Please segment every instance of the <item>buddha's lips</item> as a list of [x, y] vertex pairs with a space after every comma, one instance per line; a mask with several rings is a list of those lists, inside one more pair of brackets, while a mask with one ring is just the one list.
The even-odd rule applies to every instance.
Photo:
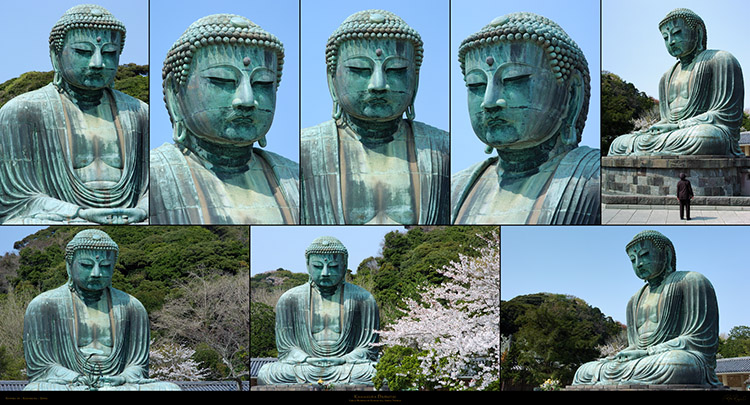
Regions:
[[379, 97], [368, 97], [364, 99], [364, 102], [368, 104], [379, 105], [385, 105], [390, 104], [390, 102], [387, 98]]

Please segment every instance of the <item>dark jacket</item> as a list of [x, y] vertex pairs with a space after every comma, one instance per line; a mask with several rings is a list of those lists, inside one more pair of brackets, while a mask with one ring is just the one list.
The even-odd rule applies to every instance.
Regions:
[[690, 181], [683, 178], [677, 184], [677, 198], [681, 200], [689, 200], [694, 196]]

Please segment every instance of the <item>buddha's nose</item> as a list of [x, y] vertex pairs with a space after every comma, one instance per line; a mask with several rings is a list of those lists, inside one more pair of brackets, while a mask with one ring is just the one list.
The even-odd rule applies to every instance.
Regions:
[[480, 106], [484, 109], [492, 109], [505, 108], [507, 105], [507, 101], [501, 97], [500, 90], [499, 86], [496, 86], [491, 80], [487, 85], [484, 96], [483, 100]]
[[250, 82], [247, 78], [243, 78], [240, 82], [239, 86], [235, 92], [235, 96], [232, 102], [232, 107], [239, 109], [252, 109], [256, 107], [257, 103], [254, 97], [254, 93]]
[[380, 91], [384, 91], [388, 89], [386, 82], [385, 74], [382, 67], [378, 66], [373, 69], [372, 76], [368, 85], [368, 90], [377, 92]]
[[91, 59], [89, 65], [90, 68], [103, 68], [104, 66], [103, 58], [100, 49], [99, 51], [98, 49], [94, 51]]

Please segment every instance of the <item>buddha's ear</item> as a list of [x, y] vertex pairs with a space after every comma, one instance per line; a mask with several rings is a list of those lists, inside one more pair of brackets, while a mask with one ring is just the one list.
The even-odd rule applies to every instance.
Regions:
[[702, 26], [698, 25], [696, 27], [697, 34], [696, 37], [696, 41], [697, 43], [696, 48], [700, 51], [701, 51], [705, 50], [704, 41], [705, 36], [705, 32]]
[[409, 121], [413, 121], [414, 120], [416, 115], [414, 106], [417, 93], [418, 93], [419, 79], [419, 74], [415, 74], [415, 80], [414, 89], [411, 102], [406, 111], [406, 117]]
[[53, 47], [50, 47], [50, 58], [53, 68], [54, 73], [53, 82], [55, 85], [59, 85], [62, 79], [59, 66], [60, 66], [59, 60], [59, 56]]
[[165, 103], [169, 113], [173, 128], [173, 140], [177, 143], [182, 143], [185, 139], [187, 135], [187, 129], [184, 124], [184, 116], [182, 113], [179, 101], [179, 96], [177, 90], [180, 86], [175, 83], [172, 77], [169, 77], [165, 80], [168, 80], [165, 90]]
[[335, 80], [334, 78], [335, 72], [331, 72], [330, 69], [327, 69], [327, 79], [329, 90], [333, 103], [332, 117], [335, 121], [341, 117], [342, 111], [338, 99], [337, 93], [335, 87]]
[[569, 97], [568, 100], [567, 113], [561, 129], [562, 136], [564, 144], [569, 145], [576, 145], [579, 143], [576, 125], [579, 117], [582, 113], [584, 101], [584, 83], [580, 73], [574, 70], [567, 81]]

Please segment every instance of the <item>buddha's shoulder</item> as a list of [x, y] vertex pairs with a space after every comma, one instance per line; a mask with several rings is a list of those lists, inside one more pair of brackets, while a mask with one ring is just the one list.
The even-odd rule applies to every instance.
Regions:
[[301, 142], [309, 142], [314, 140], [318, 140], [322, 137], [331, 136], [337, 135], [335, 120], [329, 120], [310, 127], [303, 128], [301, 131]]
[[685, 283], [710, 283], [707, 277], [701, 273], [696, 271], [676, 271], [671, 275], [673, 278]]
[[255, 152], [261, 155], [272, 167], [279, 168], [281, 167], [294, 170], [298, 170], [299, 164], [292, 160], [276, 153], [266, 150], [258, 148], [255, 148]]
[[420, 121], [412, 121], [412, 125], [416, 134], [429, 136], [432, 138], [442, 139], [443, 140], [448, 141], [449, 137], [449, 133], [446, 131], [425, 123]]
[[63, 300], [69, 299], [70, 295], [69, 289], [67, 284], [41, 293], [32, 299], [28, 306], [29, 310], [48, 304], [56, 304]]
[[0, 108], [0, 112], [5, 114], [14, 113], [18, 111], [24, 111], [25, 113], [36, 112], [42, 112], [48, 109], [51, 101], [56, 91], [51, 83], [43, 87], [18, 95], [10, 100]]
[[111, 91], [117, 102], [118, 108], [125, 106], [132, 110], [139, 110], [148, 113], [149, 105], [143, 101], [139, 99], [122, 92], [118, 90], [112, 89]]

